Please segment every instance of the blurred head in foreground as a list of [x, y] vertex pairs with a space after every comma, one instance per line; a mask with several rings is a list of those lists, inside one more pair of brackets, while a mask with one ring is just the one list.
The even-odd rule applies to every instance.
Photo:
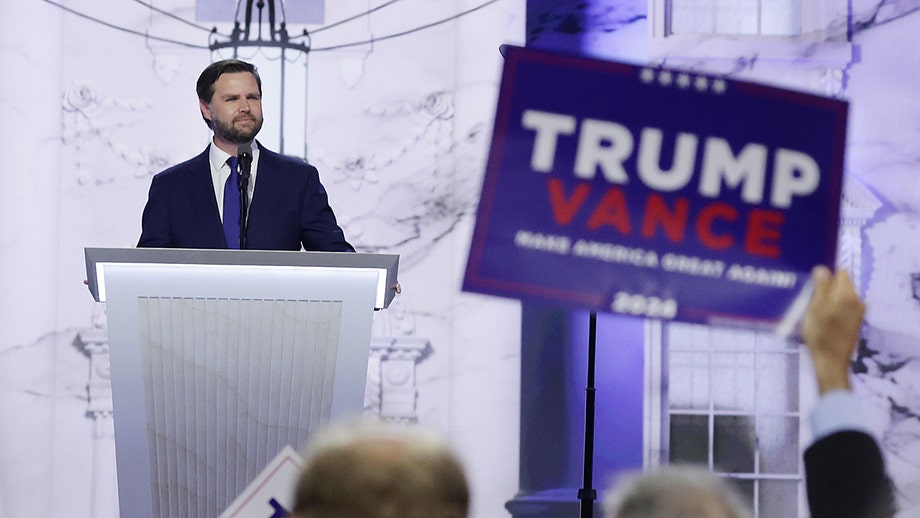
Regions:
[[462, 466], [447, 446], [437, 435], [414, 426], [386, 425], [378, 422], [358, 421], [331, 426], [312, 439], [307, 448], [304, 468], [297, 485], [292, 518], [466, 518], [469, 506], [469, 490]]
[[743, 502], [740, 496], [721, 478], [701, 467], [689, 466], [667, 466], [648, 472], [628, 475], [620, 478], [604, 496], [604, 518], [752, 518], [753, 514]]

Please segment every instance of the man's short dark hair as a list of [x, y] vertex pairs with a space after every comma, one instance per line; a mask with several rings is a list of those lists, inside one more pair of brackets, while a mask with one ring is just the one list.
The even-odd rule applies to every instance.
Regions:
[[202, 71], [198, 79], [196, 87], [198, 98], [205, 103], [210, 103], [214, 93], [214, 84], [222, 74], [228, 73], [247, 72], [251, 73], [255, 78], [261, 94], [262, 86], [261, 79], [255, 66], [249, 63], [235, 59], [227, 59], [212, 63]]

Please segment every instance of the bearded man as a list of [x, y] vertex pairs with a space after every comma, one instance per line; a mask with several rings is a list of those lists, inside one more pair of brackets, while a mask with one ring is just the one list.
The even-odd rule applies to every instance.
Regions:
[[255, 66], [243, 61], [231, 59], [213, 63], [204, 69], [196, 83], [200, 110], [205, 122], [213, 132], [213, 138], [207, 148], [198, 156], [160, 172], [153, 177], [142, 219], [142, 230], [137, 247], [184, 248], [243, 248], [267, 250], [354, 251], [337, 222], [316, 168], [300, 159], [281, 155], [263, 147], [255, 139], [263, 124], [261, 79]]

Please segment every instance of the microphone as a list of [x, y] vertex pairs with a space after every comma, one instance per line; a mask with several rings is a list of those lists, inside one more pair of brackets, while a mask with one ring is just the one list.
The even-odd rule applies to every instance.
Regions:
[[250, 176], [252, 160], [252, 149], [250, 144], [246, 143], [238, 146], [237, 154], [238, 162], [240, 166], [240, 174], [242, 178], [248, 179]]
[[248, 186], [251, 174], [252, 156], [252, 149], [250, 144], [246, 143], [238, 146], [237, 153], [238, 162], [240, 169], [239, 187], [241, 200], [239, 220], [240, 222], [240, 249], [247, 249], [247, 234], [248, 212], [249, 207]]

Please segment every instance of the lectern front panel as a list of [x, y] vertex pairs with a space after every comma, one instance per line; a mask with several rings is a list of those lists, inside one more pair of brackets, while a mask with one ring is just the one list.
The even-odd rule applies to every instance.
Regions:
[[301, 448], [311, 432], [326, 424], [332, 417], [362, 412], [377, 274], [371, 271], [321, 271], [302, 268], [176, 265], [122, 264], [107, 266], [109, 327], [120, 507], [122, 516], [218, 516], [285, 445]]
[[177, 516], [189, 514], [200, 516], [217, 516], [248, 485], [285, 445], [299, 446], [317, 424], [325, 423], [331, 411], [336, 351], [328, 351], [329, 344], [338, 344], [342, 305], [339, 301], [260, 300], [158, 297], [138, 298], [140, 332], [151, 465], [155, 515]]

